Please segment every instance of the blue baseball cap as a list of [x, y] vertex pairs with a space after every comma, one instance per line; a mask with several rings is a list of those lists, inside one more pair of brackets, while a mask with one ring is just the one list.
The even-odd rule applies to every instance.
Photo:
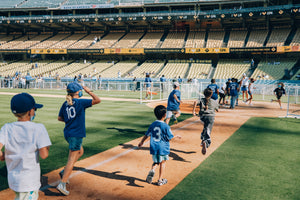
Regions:
[[77, 82], [73, 82], [69, 84], [68, 84], [67, 88], [67, 92], [70, 93], [76, 93], [78, 91], [83, 89], [83, 87], [79, 84]]
[[32, 109], [32, 108], [39, 109], [37, 108], [41, 108], [44, 106], [41, 104], [37, 104], [34, 99], [30, 94], [26, 93], [21, 93], [12, 97], [11, 102], [11, 111], [15, 114], [20, 113], [24, 113]]

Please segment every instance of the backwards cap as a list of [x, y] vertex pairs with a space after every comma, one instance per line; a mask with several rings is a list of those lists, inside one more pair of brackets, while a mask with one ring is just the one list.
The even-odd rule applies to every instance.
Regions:
[[79, 84], [77, 82], [73, 82], [69, 84], [68, 84], [67, 88], [67, 92], [70, 93], [76, 93], [78, 91], [83, 89], [83, 87]]

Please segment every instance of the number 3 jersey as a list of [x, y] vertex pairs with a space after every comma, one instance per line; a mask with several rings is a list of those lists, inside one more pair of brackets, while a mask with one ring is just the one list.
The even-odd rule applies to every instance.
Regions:
[[151, 124], [148, 130], [145, 135], [150, 136], [150, 154], [155, 155], [169, 155], [170, 151], [170, 146], [169, 141], [174, 137], [171, 131], [170, 126], [165, 123], [165, 122], [158, 120], [157, 120]]
[[92, 106], [92, 100], [90, 99], [78, 99], [74, 98], [73, 101], [73, 105], [68, 105], [67, 101], [64, 102], [60, 110], [59, 115], [61, 117], [62, 117], [65, 123], [64, 134], [65, 137], [86, 137], [85, 120], [85, 109]]

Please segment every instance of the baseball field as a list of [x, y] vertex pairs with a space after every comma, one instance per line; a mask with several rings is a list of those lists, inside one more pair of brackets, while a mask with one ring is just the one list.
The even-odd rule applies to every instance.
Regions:
[[[25, 91], [35, 95], [36, 102], [44, 104], [44, 108], [38, 110], [35, 122], [42, 123], [46, 126], [52, 142], [48, 159], [41, 160], [42, 180], [42, 187], [40, 193], [40, 199], [171, 199], [299, 199], [300, 193], [300, 147], [300, 121], [296, 119], [277, 118], [285, 115], [285, 109], [281, 110], [276, 103], [264, 102], [254, 102], [254, 106], [250, 107], [244, 104], [239, 106], [234, 110], [222, 109], [217, 114], [212, 134], [212, 145], [205, 156], [201, 155], [200, 140], [200, 134], [203, 126], [197, 117], [191, 116], [192, 102], [187, 100], [181, 107], [183, 113], [179, 119], [180, 123], [171, 127], [173, 132], [182, 136], [182, 140], [176, 139], [171, 142], [171, 148], [170, 161], [167, 162], [166, 177], [169, 181], [166, 185], [160, 187], [154, 184], [150, 185], [146, 183], [145, 179], [152, 162], [149, 153], [149, 143], [139, 150], [136, 146], [148, 127], [155, 119], [153, 112], [153, 107], [158, 104], [166, 104], [166, 102], [156, 102], [149, 104], [140, 104], [135, 99], [136, 94], [129, 93], [122, 96], [113, 96], [114, 93], [96, 92], [102, 99], [102, 103], [86, 110], [86, 118], [87, 136], [84, 140], [83, 145], [85, 151], [83, 156], [74, 169], [70, 182], [70, 196], [64, 197], [55, 189], [55, 185], [59, 179], [58, 172], [66, 164], [68, 153], [68, 148], [63, 136], [64, 123], [56, 121], [59, 109], [64, 100], [65, 91], [57, 90], [27, 90]], [[24, 90], [0, 90], [0, 127], [6, 123], [15, 121], [15, 117], [11, 113], [9, 103], [13, 93], [23, 92]], [[14, 199], [14, 193], [8, 189], [5, 162], [0, 162], [0, 199]]]

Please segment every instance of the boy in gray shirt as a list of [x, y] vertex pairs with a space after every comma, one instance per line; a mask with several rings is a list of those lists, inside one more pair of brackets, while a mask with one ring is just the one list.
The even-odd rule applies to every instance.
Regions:
[[206, 149], [210, 146], [211, 142], [211, 137], [210, 137], [215, 117], [215, 111], [219, 112], [218, 111], [219, 103], [215, 100], [211, 99], [212, 94], [213, 96], [213, 92], [210, 88], [206, 88], [204, 91], [204, 96], [206, 97], [202, 98], [200, 96], [199, 100], [198, 100], [194, 102], [193, 111], [193, 115], [196, 116], [195, 110], [197, 105], [201, 106], [200, 107], [199, 116], [201, 121], [203, 121], [204, 125], [203, 130], [201, 134], [201, 138], [202, 142], [201, 141], [202, 149], [202, 154], [205, 155], [206, 153]]

